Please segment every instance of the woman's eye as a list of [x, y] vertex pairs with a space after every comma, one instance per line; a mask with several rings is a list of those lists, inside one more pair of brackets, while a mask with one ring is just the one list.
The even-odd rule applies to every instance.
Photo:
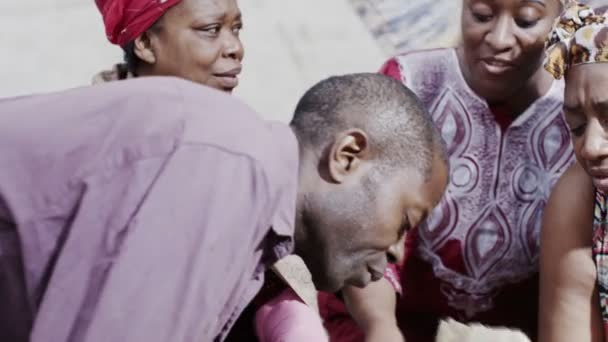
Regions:
[[208, 34], [215, 35], [219, 34], [221, 27], [218, 25], [215, 25], [211, 26], [207, 26], [199, 28], [198, 31], [200, 31]]
[[242, 24], [238, 24], [233, 27], [233, 33], [236, 35], [238, 35], [243, 28], [243, 25]]
[[473, 12], [473, 16], [477, 22], [485, 23], [488, 22], [492, 20], [492, 15], [490, 14], [485, 14]]
[[572, 126], [571, 125], [570, 131], [575, 137], [579, 137], [583, 135], [585, 131], [586, 125], [587, 124], [580, 124], [582, 125]]
[[516, 19], [516, 22], [519, 27], [524, 28], [529, 28], [535, 26], [538, 22], [538, 20], [530, 20], [520, 19]]

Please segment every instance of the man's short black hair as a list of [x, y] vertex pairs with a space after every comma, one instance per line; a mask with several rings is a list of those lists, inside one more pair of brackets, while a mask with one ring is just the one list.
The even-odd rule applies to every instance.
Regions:
[[370, 141], [370, 148], [379, 161], [379, 167], [401, 168], [405, 165], [416, 167], [426, 176], [430, 175], [433, 159], [437, 156], [447, 162], [447, 158], [442, 139], [429, 114], [415, 94], [402, 83], [386, 76], [374, 73], [360, 73], [331, 77], [320, 82], [306, 92], [297, 105], [291, 124], [301, 144], [323, 149], [332, 141], [336, 134], [347, 129], [358, 128], [366, 132]]

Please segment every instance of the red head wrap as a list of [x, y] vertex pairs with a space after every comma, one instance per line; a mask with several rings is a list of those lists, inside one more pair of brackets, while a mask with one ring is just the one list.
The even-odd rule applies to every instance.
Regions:
[[97, 6], [103, 17], [107, 38], [111, 43], [122, 46], [136, 38], [148, 29], [171, 7], [179, 3], [182, 0], [95, 0]]

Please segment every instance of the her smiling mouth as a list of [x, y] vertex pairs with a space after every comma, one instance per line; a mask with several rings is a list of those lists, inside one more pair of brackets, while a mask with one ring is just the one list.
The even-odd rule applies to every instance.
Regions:
[[515, 64], [510, 60], [500, 58], [492, 57], [488, 57], [483, 59], [482, 57], [481, 62], [486, 72], [493, 74], [503, 74], [506, 72], [510, 71], [515, 68]]

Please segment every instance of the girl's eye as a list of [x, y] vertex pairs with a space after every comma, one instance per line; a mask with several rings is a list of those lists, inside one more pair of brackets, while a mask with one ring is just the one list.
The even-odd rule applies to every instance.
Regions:
[[571, 127], [570, 131], [575, 137], [579, 137], [583, 135], [585, 131], [586, 125], [587, 124], [583, 124], [573, 127]]

